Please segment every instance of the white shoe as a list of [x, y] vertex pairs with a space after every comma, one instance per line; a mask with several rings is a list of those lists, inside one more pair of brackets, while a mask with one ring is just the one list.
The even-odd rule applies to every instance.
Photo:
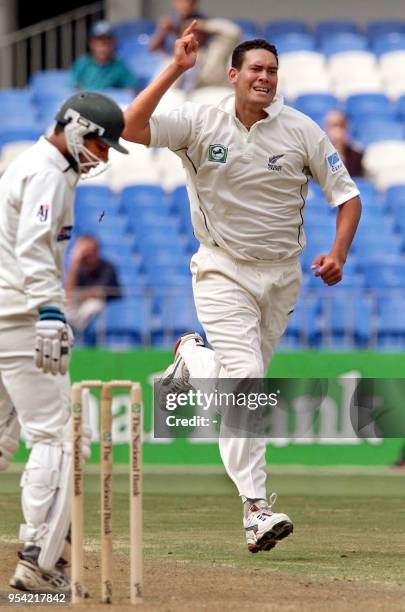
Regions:
[[70, 593], [70, 581], [63, 568], [60, 572], [56, 569], [52, 572], [45, 572], [36, 564], [26, 560], [20, 560], [16, 568], [14, 575], [9, 582], [10, 586], [23, 591], [54, 593]]
[[166, 398], [169, 393], [186, 393], [192, 389], [189, 380], [189, 371], [183, 358], [178, 350], [179, 347], [189, 342], [193, 342], [198, 346], [205, 346], [202, 337], [196, 332], [188, 332], [179, 337], [174, 348], [175, 361], [167, 367], [162, 377], [158, 382], [158, 404], [161, 410], [166, 411]]
[[243, 520], [248, 548], [251, 553], [271, 550], [281, 540], [289, 535], [293, 532], [293, 524], [290, 518], [285, 513], [274, 513], [271, 509], [278, 496], [273, 492], [268, 503], [266, 500], [259, 500], [251, 504]]

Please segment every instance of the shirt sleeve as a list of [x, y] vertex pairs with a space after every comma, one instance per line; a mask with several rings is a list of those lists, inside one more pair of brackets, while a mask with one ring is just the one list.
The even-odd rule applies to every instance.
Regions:
[[339, 155], [328, 138], [326, 134], [319, 129], [320, 138], [312, 148], [313, 150], [309, 162], [309, 166], [313, 177], [319, 184], [323, 192], [331, 207], [335, 207], [340, 205], [352, 198], [359, 195], [359, 191], [356, 185], [350, 176]]
[[173, 151], [187, 148], [194, 138], [195, 129], [192, 106], [189, 102], [185, 104], [169, 113], [163, 114], [155, 114], [150, 118], [151, 141], [149, 146], [154, 147], [167, 147]]
[[63, 308], [64, 302], [64, 293], [60, 271], [56, 259], [56, 250], [57, 238], [67, 196], [67, 185], [61, 172], [52, 170], [36, 174], [28, 179], [24, 191], [16, 240], [16, 255], [24, 280], [24, 289], [28, 302], [29, 309], [36, 310], [41, 306], [52, 305]]

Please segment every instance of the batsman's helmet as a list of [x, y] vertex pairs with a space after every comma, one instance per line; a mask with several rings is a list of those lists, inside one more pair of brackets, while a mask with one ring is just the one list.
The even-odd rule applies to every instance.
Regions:
[[56, 121], [65, 126], [71, 122], [80, 125], [81, 137], [92, 134], [97, 136], [104, 143], [122, 153], [128, 153], [128, 151], [118, 142], [125, 125], [122, 111], [118, 105], [110, 98], [99, 93], [85, 91], [76, 94], [67, 99], [58, 111], [55, 117]]

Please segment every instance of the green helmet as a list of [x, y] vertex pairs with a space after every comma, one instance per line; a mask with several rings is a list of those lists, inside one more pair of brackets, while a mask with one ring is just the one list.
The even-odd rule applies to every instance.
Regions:
[[128, 153], [128, 151], [118, 142], [125, 125], [123, 114], [118, 104], [108, 97], [99, 93], [83, 91], [72, 96], [66, 100], [56, 114], [55, 118], [58, 123], [66, 125], [72, 122], [76, 124], [81, 137], [91, 134], [96, 134], [102, 142], [122, 153]]

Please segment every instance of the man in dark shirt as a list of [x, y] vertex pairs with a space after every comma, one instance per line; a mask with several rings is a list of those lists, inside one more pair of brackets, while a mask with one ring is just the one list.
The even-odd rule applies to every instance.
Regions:
[[325, 121], [325, 130], [329, 138], [336, 149], [351, 177], [362, 177], [364, 173], [362, 162], [363, 152], [350, 142], [347, 120], [345, 114], [337, 110], [332, 110], [326, 114]]
[[74, 245], [65, 281], [65, 287], [67, 302], [66, 314], [69, 322], [76, 331], [80, 332], [84, 330], [91, 320], [94, 317], [102, 311], [107, 301], [121, 297], [121, 292], [115, 268], [111, 263], [101, 258], [99, 252], [99, 245], [97, 239], [92, 236], [81, 236]]

